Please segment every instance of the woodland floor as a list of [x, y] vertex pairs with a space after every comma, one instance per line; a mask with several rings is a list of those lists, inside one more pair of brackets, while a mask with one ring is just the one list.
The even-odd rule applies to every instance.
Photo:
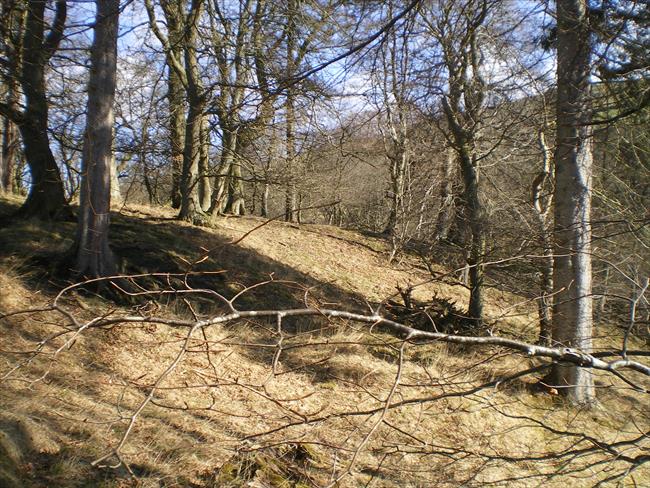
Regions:
[[[613, 376], [597, 375], [599, 405], [589, 411], [570, 408], [550, 392], [536, 387], [540, 374], [505, 381], [512, 374], [541, 363], [503, 350], [453, 347], [442, 344], [413, 344], [405, 349], [402, 368], [398, 360], [399, 341], [366, 325], [303, 318], [287, 322], [286, 348], [278, 361], [275, 357], [275, 324], [249, 320], [209, 328], [156, 391], [119, 451], [123, 462], [118, 468], [90, 466], [120, 442], [133, 412], [151, 390], [152, 383], [172, 363], [184, 341], [184, 330], [160, 324], [118, 324], [109, 328], [87, 329], [68, 345], [60, 334], [66, 319], [58, 312], [47, 310], [0, 317], [0, 486], [68, 487], [185, 486], [321, 487], [341, 477], [336, 486], [409, 487], [444, 486], [593, 486], [604, 479], [604, 486], [650, 486], [650, 462], [623, 477], [606, 481], [631, 467], [625, 459], [647, 453], [650, 412], [646, 395], [634, 392]], [[228, 297], [272, 277], [273, 282], [247, 291], [236, 303], [241, 310], [280, 309], [315, 305], [362, 312], [396, 297], [396, 285], [418, 284], [413, 297], [424, 301], [436, 295], [466, 306], [467, 290], [460, 286], [433, 280], [415, 257], [406, 255], [397, 264], [387, 264], [388, 244], [380, 238], [327, 226], [286, 224], [250, 217], [221, 219], [215, 228], [196, 227], [173, 220], [173, 209], [128, 205], [114, 212], [111, 229], [112, 247], [121, 259], [124, 274], [189, 273], [187, 286], [214, 290]], [[70, 246], [76, 223], [39, 224], [26, 222], [0, 228], [0, 315], [46, 307], [67, 283], [59, 277], [61, 258]], [[223, 307], [208, 297], [186, 303], [181, 297], [116, 302], [91, 292], [74, 291], [60, 299], [63, 308], [82, 322], [101, 315], [136, 313], [189, 319], [223, 313]], [[534, 302], [494, 287], [488, 291], [487, 310], [494, 333], [534, 341], [537, 322]], [[598, 348], [614, 347], [621, 332], [601, 325], [597, 331]], [[139, 283], [146, 287], [165, 287], [165, 277], [145, 276]], [[0, 199], [0, 215], [12, 213], [20, 202]], [[396, 407], [381, 411], [390, 394]], [[119, 464], [113, 456], [106, 464]]]

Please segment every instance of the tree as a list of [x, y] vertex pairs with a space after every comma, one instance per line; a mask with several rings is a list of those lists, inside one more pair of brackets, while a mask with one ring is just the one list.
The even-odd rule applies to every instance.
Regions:
[[169, 41], [169, 49], [166, 53], [167, 77], [167, 96], [169, 111], [169, 130], [170, 152], [172, 171], [172, 182], [171, 199], [173, 208], [181, 208], [181, 192], [180, 188], [183, 162], [183, 152], [185, 136], [184, 120], [185, 116], [185, 104], [183, 82], [182, 78], [179, 74], [179, 70], [174, 68], [174, 60], [182, 60], [183, 14], [181, 6], [178, 2], [166, 1], [161, 3], [167, 22]]
[[[0, 24], [0, 43], [5, 69], [1, 71], [2, 77], [2, 86], [0, 86], [0, 95], [4, 98], [7, 108], [11, 112], [18, 113], [19, 98], [18, 77], [22, 48], [22, 33], [26, 12], [25, 8], [20, 8], [21, 4], [14, 2], [4, 2], [0, 14], [2, 20]], [[12, 118], [7, 116], [1, 116], [2, 123], [0, 165], [0, 192], [16, 192], [15, 177], [19, 144], [18, 128]]]
[[209, 12], [212, 25], [212, 37], [211, 52], [216, 63], [214, 67], [219, 90], [213, 102], [213, 109], [217, 116], [218, 125], [221, 130], [221, 154], [214, 191], [211, 198], [210, 211], [213, 221], [218, 215], [225, 214], [243, 215], [245, 211], [241, 162], [243, 141], [240, 137], [242, 130], [242, 113], [246, 91], [245, 86], [251, 75], [251, 54], [255, 55], [254, 41], [259, 42], [260, 32], [263, 26], [260, 20], [266, 8], [266, 2], [262, 0], [244, 0], [234, 4], [215, 2]]
[[442, 54], [442, 63], [447, 74], [448, 88], [442, 95], [442, 107], [447, 127], [447, 137], [459, 163], [464, 186], [463, 199], [470, 236], [467, 257], [469, 273], [470, 300], [468, 310], [469, 318], [479, 323], [483, 320], [483, 301], [484, 257], [486, 249], [485, 227], [486, 223], [485, 209], [479, 189], [480, 159], [477, 144], [481, 127], [487, 92], [487, 83], [482, 72], [483, 55], [479, 43], [480, 32], [487, 18], [492, 2], [474, 0], [459, 2], [451, 1], [441, 2], [439, 15], [423, 18], [428, 30], [439, 44]]
[[82, 162], [82, 176], [79, 215], [76, 244], [76, 260], [75, 273], [89, 277], [109, 276], [117, 272], [115, 258], [109, 246], [108, 236], [110, 216], [112, 150], [114, 117], [113, 106], [116, 83], [118, 23], [119, 17], [119, 0], [96, 0], [97, 9], [93, 43], [91, 50], [91, 64], [88, 91], [87, 113]]
[[[188, 108], [185, 120], [182, 169], [180, 180], [180, 202], [179, 219], [199, 224], [206, 221], [206, 216], [201, 206], [199, 191], [201, 176], [201, 153], [203, 121], [207, 102], [207, 93], [203, 85], [197, 47], [199, 39], [199, 22], [203, 8], [203, 0], [192, 0], [188, 9], [178, 0], [166, 0], [162, 2], [167, 24], [173, 27], [166, 36], [158, 27], [155, 15], [154, 7], [150, 0], [146, 0], [145, 4], [149, 18], [151, 28], [164, 49], [169, 70], [175, 70], [175, 75], [184, 87]], [[179, 131], [177, 125], [178, 113], [171, 113], [172, 146], [178, 146]], [[182, 34], [178, 40], [182, 49], [180, 50], [172, 43], [177, 35], [179, 20], [182, 27]], [[173, 106], [170, 110], [178, 110]], [[174, 101], [179, 101], [175, 96]]]
[[[396, 28], [387, 34], [387, 38], [379, 50], [380, 62], [377, 75], [382, 107], [386, 114], [379, 118], [379, 128], [384, 143], [386, 159], [388, 160], [390, 171], [389, 212], [388, 220], [384, 233], [395, 241], [398, 225], [405, 217], [405, 201], [412, 156], [412, 150], [410, 140], [414, 122], [410, 116], [409, 97], [411, 90], [408, 77], [412, 72], [414, 67], [411, 58], [413, 23], [412, 17], [399, 28], [399, 33]], [[395, 6], [391, 0], [388, 5], [387, 13], [389, 18], [393, 18]]]
[[[566, 347], [576, 348], [587, 353], [591, 352], [593, 323], [592, 308], [591, 226], [590, 220], [592, 185], [592, 130], [590, 125], [589, 84], [591, 65], [591, 37], [586, 0], [557, 0], [557, 79], [555, 173], [556, 183], [554, 195], [555, 207], [555, 254], [553, 280], [554, 298], [553, 323], [553, 341]], [[588, 404], [594, 401], [595, 393], [592, 372], [574, 364], [556, 363], [553, 369], [553, 381], [571, 402], [577, 404]]]
[[19, 80], [25, 99], [25, 107], [23, 111], [17, 110], [14, 103], [0, 103], [0, 113], [18, 125], [22, 138], [26, 160], [30, 170], [31, 184], [28, 196], [18, 213], [20, 217], [45, 219], [66, 218], [71, 215], [65, 197], [64, 188], [59, 169], [50, 148], [48, 133], [48, 103], [46, 95], [46, 82], [45, 73], [47, 64], [59, 45], [63, 37], [67, 11], [66, 1], [57, 0], [55, 15], [49, 33], [45, 36], [45, 16], [46, 0], [29, 0], [27, 8], [27, 16], [23, 33], [20, 54], [14, 51], [13, 56], [20, 56], [20, 60], [14, 59], [9, 62], [13, 70], [11, 76]]

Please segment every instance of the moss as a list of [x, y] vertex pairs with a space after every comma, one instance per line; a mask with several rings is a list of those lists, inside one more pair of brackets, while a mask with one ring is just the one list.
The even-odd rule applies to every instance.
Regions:
[[304, 488], [309, 486], [301, 469], [308, 463], [315, 466], [319, 457], [317, 451], [311, 446], [304, 444], [290, 444], [282, 447], [252, 454], [241, 454], [232, 458], [221, 466], [211, 478], [215, 486], [227, 486], [236, 487], [245, 486], [249, 481], [260, 480], [267, 486], [275, 488]]

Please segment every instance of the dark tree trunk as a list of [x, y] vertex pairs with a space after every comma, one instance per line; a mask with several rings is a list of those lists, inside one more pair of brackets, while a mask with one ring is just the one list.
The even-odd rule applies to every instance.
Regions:
[[203, 117], [201, 104], [192, 101], [190, 96], [190, 101], [185, 130], [185, 140], [183, 162], [183, 169], [181, 181], [181, 206], [179, 214], [179, 218], [197, 224], [202, 222], [204, 214], [202, 210], [199, 192], [200, 165], [201, 121]]
[[[181, 193], [180, 188], [183, 163], [183, 152], [185, 136], [184, 131], [185, 108], [184, 104], [183, 87], [180, 78], [168, 61], [168, 95], [167, 95], [169, 106], [169, 136], [171, 155], [172, 185], [171, 196], [172, 207], [178, 209], [181, 205]], [[172, 33], [170, 31], [170, 38], [173, 39]], [[180, 59], [180, 52], [176, 54]], [[178, 44], [171, 44], [175, 46]]]
[[201, 123], [200, 144], [199, 185], [199, 196], [202, 210], [206, 212], [211, 208], [211, 188], [209, 172], [209, 133], [208, 129], [207, 118], [204, 116]]
[[486, 246], [484, 226], [485, 216], [484, 208], [480, 199], [477, 167], [469, 155], [469, 151], [463, 148], [460, 152], [461, 171], [464, 182], [464, 198], [468, 217], [470, 232], [470, 240], [467, 259], [470, 293], [470, 298], [468, 312], [469, 318], [480, 325], [483, 317], [483, 296], [484, 258]]
[[25, 157], [31, 173], [31, 187], [27, 198], [17, 215], [23, 218], [32, 218], [46, 219], [69, 218], [71, 213], [66, 201], [64, 188], [59, 169], [50, 148], [48, 134], [48, 105], [45, 88], [45, 67], [50, 57], [57, 48], [62, 37], [67, 11], [65, 1], [57, 1], [55, 19], [49, 34], [44, 38], [45, 23], [44, 14], [46, 0], [30, 0], [28, 8], [28, 13], [23, 44], [24, 48], [23, 67], [20, 79], [25, 98], [25, 110], [20, 118], [19, 127], [23, 142]]
[[[285, 105], [286, 129], [286, 176], [285, 199], [285, 221], [292, 222], [296, 222], [296, 203], [295, 162], [296, 155], [295, 144], [295, 91], [293, 86], [289, 85], [287, 89]], [[296, 68], [295, 63], [296, 38], [297, 34], [296, 29], [296, 17], [298, 5], [296, 0], [288, 0], [287, 7], [287, 40], [286, 75], [288, 81], [294, 76]]]
[[446, 240], [449, 236], [454, 219], [455, 206], [454, 189], [454, 177], [455, 179], [454, 169], [456, 162], [456, 153], [453, 148], [449, 148], [445, 166], [444, 178], [442, 184], [440, 196], [440, 207], [436, 223], [435, 234], [436, 241]]
[[114, 119], [113, 106], [116, 81], [118, 20], [119, 16], [119, 0], [96, 0], [97, 10], [93, 44], [91, 50], [91, 66], [88, 87], [87, 118], [83, 152], [79, 219], [76, 246], [77, 256], [75, 272], [82, 276], [91, 278], [114, 275], [117, 270], [114, 256], [109, 246], [108, 236], [110, 216], [112, 148]]
[[184, 42], [183, 42], [185, 66], [185, 75], [187, 83], [186, 90], [188, 102], [188, 110], [185, 128], [185, 139], [181, 180], [181, 205], [178, 218], [198, 225], [206, 222], [206, 216], [202, 209], [199, 191], [201, 148], [202, 142], [201, 135], [205, 104], [205, 98], [200, 77], [200, 69], [197, 57], [196, 47], [198, 31], [197, 23], [202, 7], [202, 0], [193, 0], [188, 18], [185, 22]]

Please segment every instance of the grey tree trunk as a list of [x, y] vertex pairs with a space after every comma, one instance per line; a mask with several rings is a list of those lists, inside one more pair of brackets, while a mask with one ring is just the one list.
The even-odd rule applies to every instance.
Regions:
[[[381, 64], [377, 78], [386, 114], [385, 121], [380, 121], [385, 154], [390, 166], [390, 185], [389, 216], [383, 233], [391, 238], [393, 244], [392, 255], [403, 245], [403, 234], [397, 229], [404, 226], [405, 220], [411, 212], [405, 206], [411, 162], [409, 133], [411, 126], [407, 118], [407, 102], [409, 91], [408, 75], [411, 71], [410, 30], [406, 26], [398, 31], [392, 30], [381, 51]], [[395, 5], [390, 0], [387, 4], [387, 14], [392, 17]]]
[[263, 217], [268, 217], [268, 202], [270, 194], [270, 185], [267, 181], [264, 184], [262, 195], [261, 207], [261, 211], [260, 215]]
[[119, 180], [119, 168], [116, 160], [115, 160], [114, 153], [111, 157], [110, 172], [111, 170], [111, 201], [113, 205], [121, 204], [123, 201]]
[[538, 301], [538, 311], [540, 323], [540, 331], [538, 343], [547, 346], [552, 346], [552, 314], [553, 292], [553, 247], [552, 220], [549, 215], [552, 207], [552, 199], [547, 193], [547, 184], [551, 184], [554, 176], [552, 152], [546, 141], [544, 131], [540, 129], [538, 139], [543, 158], [542, 169], [533, 182], [532, 187], [532, 202], [542, 242], [542, 259], [540, 265], [540, 295]]
[[388, 221], [383, 233], [390, 236], [396, 235], [399, 214], [404, 212], [405, 184], [406, 173], [409, 162], [406, 150], [401, 144], [394, 140], [395, 148], [396, 154], [391, 155], [390, 160], [391, 190]]
[[119, 0], [96, 0], [97, 9], [93, 44], [91, 50], [91, 65], [88, 86], [87, 118], [82, 160], [82, 175], [79, 218], [76, 245], [77, 257], [75, 270], [80, 276], [91, 277], [109, 276], [116, 273], [117, 269], [114, 256], [109, 246], [108, 237], [110, 218], [112, 149], [114, 120], [113, 105], [116, 85], [117, 43], [119, 11]]
[[239, 161], [235, 159], [230, 166], [229, 182], [228, 201], [226, 206], [225, 213], [236, 215], [245, 215], [245, 204], [242, 179], [241, 165]]
[[[590, 217], [592, 173], [592, 137], [590, 125], [589, 86], [591, 47], [586, 0], [557, 0], [558, 33], [557, 38], [557, 127], [555, 161], [556, 186], [554, 195], [555, 205], [555, 236], [553, 341], [560, 345], [576, 348], [589, 353], [592, 347], [592, 282]], [[591, 370], [576, 366], [558, 363], [554, 365], [552, 373], [554, 383], [573, 404], [590, 404], [596, 399]]]
[[237, 132], [228, 128], [223, 131], [221, 159], [212, 196], [212, 200], [209, 212], [213, 221], [218, 215], [226, 212], [227, 210], [229, 195], [229, 187], [230, 177], [237, 147]]

